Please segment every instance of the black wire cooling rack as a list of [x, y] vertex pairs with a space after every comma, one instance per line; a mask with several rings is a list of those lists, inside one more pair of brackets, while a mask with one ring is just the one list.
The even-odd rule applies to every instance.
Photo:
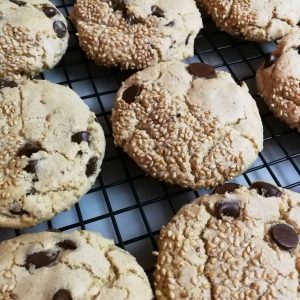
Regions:
[[[61, 63], [54, 69], [41, 74], [42, 78], [68, 86], [78, 93], [86, 104], [94, 111], [105, 132], [107, 147], [101, 173], [93, 187], [85, 197], [69, 211], [61, 214], [50, 221], [43, 223], [36, 227], [24, 230], [0, 230], [0, 241], [27, 232], [34, 232], [55, 228], [64, 231], [79, 229], [85, 229], [97, 231], [112, 239], [121, 247], [132, 253], [147, 272], [151, 276], [155, 262], [151, 252], [157, 250], [157, 240], [161, 226], [167, 223], [174, 214], [182, 205], [191, 201], [208, 190], [191, 191], [159, 182], [146, 176], [122, 150], [115, 148], [113, 144], [111, 125], [111, 109], [115, 94], [122, 81], [129, 76], [131, 72], [121, 72], [116, 69], [108, 69], [100, 67], [89, 61], [79, 47], [74, 30], [70, 24], [71, 39], [68, 50]], [[272, 51], [276, 47], [274, 43], [259, 44], [247, 42], [230, 36], [216, 29], [211, 19], [204, 17], [204, 28], [198, 36], [195, 42], [195, 56], [187, 61], [201, 61], [212, 65], [217, 68], [230, 72], [236, 81], [245, 81], [258, 104], [264, 125], [264, 150], [250, 169], [234, 181], [243, 184], [250, 184], [255, 180], [266, 180], [296, 191], [300, 191], [300, 141], [298, 133], [290, 129], [278, 120], [273, 117], [257, 94], [255, 83], [255, 70], [262, 63], [265, 53]], [[66, 17], [72, 9], [75, 0], [51, 0]]]

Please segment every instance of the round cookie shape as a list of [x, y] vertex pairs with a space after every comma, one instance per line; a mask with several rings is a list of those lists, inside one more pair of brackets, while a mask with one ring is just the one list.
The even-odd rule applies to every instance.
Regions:
[[296, 26], [300, 19], [300, 4], [299, 0], [291, 0], [287, 2], [280, 0], [263, 0], [259, 1], [255, 0], [230, 0], [226, 1], [220, 0], [197, 0], [199, 4], [204, 6], [207, 11], [212, 17], [218, 27], [230, 34], [236, 36], [249, 40], [259, 42], [274, 41], [282, 37], [289, 32], [292, 28]]
[[51, 2], [47, 0], [26, 0], [22, 1], [16, 0], [0, 0], [0, 77], [15, 77], [19, 75], [33, 76], [46, 69], [53, 68], [60, 60], [67, 49], [69, 36], [67, 28], [67, 22], [63, 15], [59, 12]]
[[201, 16], [193, 0], [187, 0], [183, 2], [179, 0], [150, 0], [145, 1], [129, 0], [78, 0], [71, 14], [71, 18], [78, 31], [80, 45], [86, 53], [89, 58], [94, 60], [97, 64], [109, 67], [117, 66], [123, 69], [143, 69], [158, 62], [172, 60], [182, 60], [193, 55], [194, 51], [194, 40], [202, 26]]
[[44, 220], [48, 220], [58, 213], [68, 209], [80, 199], [89, 189], [95, 181], [98, 175], [104, 154], [105, 144], [104, 132], [95, 119], [95, 114], [91, 112], [78, 95], [66, 87], [41, 80], [31, 81], [27, 80], [20, 83], [0, 81], [0, 86], [6, 86], [1, 89], [0, 100], [0, 227], [22, 228], [32, 226]]
[[[157, 299], [187, 299], [191, 300], [208, 299], [220, 299], [224, 300], [241, 299], [283, 299], [296, 300], [300, 298], [299, 286], [300, 258], [299, 238], [300, 234], [300, 194], [260, 182], [259, 186], [264, 188], [266, 194], [262, 194], [258, 185], [249, 188], [242, 186], [235, 190], [223, 188], [224, 193], [204, 196], [181, 208], [168, 225], [161, 230], [159, 242], [159, 251], [157, 265], [155, 273], [155, 286]], [[277, 189], [276, 196], [269, 196]], [[221, 213], [226, 206], [226, 214]]]
[[0, 255], [0, 289], [3, 299], [10, 299], [35, 300], [39, 299], [52, 300], [73, 300], [92, 299], [99, 300], [103, 299], [110, 300], [152, 300], [152, 292], [146, 275], [143, 270], [129, 253], [115, 246], [112, 240], [106, 239], [96, 232], [82, 231], [75, 231], [71, 233], [60, 233], [46, 232], [24, 235], [0, 243], [0, 253], [6, 255]]
[[256, 78], [258, 91], [275, 116], [288, 124], [292, 128], [294, 128], [300, 131], [300, 60], [300, 29], [298, 26], [282, 39], [279, 41], [277, 49], [272, 53], [266, 56], [266, 60], [264, 64], [258, 68]]
[[215, 70], [209, 65], [197, 63], [189, 65], [174, 61], [161, 63], [137, 73], [124, 82], [117, 94], [112, 113], [112, 126], [115, 143], [133, 158], [138, 165], [150, 175], [164, 181], [193, 189], [213, 187], [245, 171], [256, 158], [258, 153], [262, 149], [263, 139], [263, 129], [257, 107], [245, 84], [237, 85], [232, 78], [229, 73]]

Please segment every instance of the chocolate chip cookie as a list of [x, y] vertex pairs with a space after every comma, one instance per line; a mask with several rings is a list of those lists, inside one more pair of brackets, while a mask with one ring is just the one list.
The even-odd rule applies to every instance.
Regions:
[[115, 246], [112, 241], [104, 238], [99, 234], [86, 231], [76, 231], [71, 233], [57, 233], [45, 232], [25, 235], [0, 243], [0, 299], [14, 300], [18, 299], [27, 300], [81, 300], [85, 299], [106, 300], [152, 300], [152, 292], [146, 274], [129, 253]]
[[248, 40], [260, 42], [273, 41], [282, 37], [290, 31], [300, 21], [300, 5], [299, 0], [291, 0], [287, 2], [280, 0], [263, 0], [259, 1], [255, 0], [230, 0], [226, 1], [222, 0], [197, 0], [199, 4], [204, 6], [209, 14], [212, 16], [218, 27], [232, 35], [247, 39]]
[[69, 35], [67, 28], [67, 21], [49, 0], [0, 0], [0, 77], [13, 77], [16, 75], [25, 75], [32, 76], [46, 69], [54, 67], [61, 59], [67, 48]]
[[71, 18], [78, 31], [80, 44], [86, 54], [98, 64], [110, 67], [113, 66], [118, 66], [124, 69], [143, 69], [158, 62], [172, 59], [181, 60], [193, 55], [194, 40], [197, 34], [202, 27], [202, 22], [200, 14], [193, 0], [149, 0], [145, 1], [127, 0], [78, 0], [71, 14]]
[[243, 299], [263, 300], [272, 299], [284, 299], [295, 300], [300, 299], [299, 285], [300, 259], [299, 237], [300, 233], [300, 194], [274, 186], [264, 182], [256, 182], [249, 188], [231, 184], [217, 187], [214, 194], [201, 197], [194, 202], [183, 207], [170, 222], [160, 233], [160, 248], [155, 275], [156, 296], [158, 300], [167, 299], [220, 299], [224, 300]]
[[300, 132], [300, 48], [300, 28], [298, 27], [293, 30], [281, 40], [279, 41], [277, 49], [274, 52], [267, 55], [264, 63], [257, 71], [257, 77], [256, 75], [258, 91], [274, 114], [283, 121], [287, 123], [291, 128], [295, 128]]
[[258, 153], [262, 149], [263, 139], [263, 129], [257, 107], [245, 84], [237, 85], [228, 72], [218, 71], [206, 64], [196, 63], [189, 65], [174, 61], [159, 64], [137, 73], [124, 82], [117, 94], [112, 113], [112, 122], [113, 134], [116, 145], [122, 147], [136, 162], [146, 172], [152, 176], [168, 182], [195, 189], [215, 186], [224, 181], [240, 174], [248, 168], [256, 158]]
[[6, 227], [19, 228], [32, 226], [44, 220], [49, 219], [58, 213], [68, 209], [86, 193], [94, 182], [99, 172], [104, 153], [105, 143], [104, 135], [101, 127], [97, 122], [94, 115], [77, 95], [71, 89], [45, 81], [24, 81], [18, 84], [14, 82], [1, 80], [0, 85], [0, 190], [0, 227]]

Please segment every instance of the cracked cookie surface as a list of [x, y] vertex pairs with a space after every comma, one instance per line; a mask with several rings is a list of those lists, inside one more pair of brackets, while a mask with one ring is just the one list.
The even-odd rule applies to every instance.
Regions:
[[68, 209], [75, 203], [89, 190], [98, 175], [104, 154], [105, 142], [104, 134], [102, 129], [95, 119], [95, 114], [91, 112], [78, 95], [69, 88], [42, 80], [26, 81], [18, 83], [1, 80], [0, 87], [0, 140], [0, 227], [6, 227], [19, 228], [32, 226], [40, 222], [51, 218], [58, 213]]
[[257, 71], [256, 79], [258, 91], [274, 114], [283, 121], [287, 123], [291, 128], [295, 128], [300, 132], [300, 28], [296, 27], [287, 35], [279, 41], [277, 48], [274, 52], [268, 55], [265, 62]]
[[263, 129], [257, 107], [245, 84], [237, 85], [228, 73], [221, 71], [215, 71], [211, 66], [203, 64], [197, 64], [186, 65], [180, 62], [164, 62], [137, 73], [124, 82], [117, 94], [112, 113], [112, 126], [115, 143], [123, 148], [136, 162], [146, 172], [152, 176], [168, 182], [196, 189], [203, 187], [212, 187], [242, 173], [256, 159], [258, 152], [262, 149], [263, 139]]
[[250, 188], [229, 184], [217, 187], [214, 194], [204, 196], [181, 208], [169, 224], [162, 228], [160, 235], [158, 260], [155, 275], [156, 296], [158, 300], [166, 299], [225, 300], [241, 299], [264, 300], [286, 299], [295, 300], [300, 298], [299, 288], [300, 256], [299, 236], [300, 232], [300, 194], [262, 182], [256, 182]]
[[94, 232], [84, 231], [75, 231], [71, 233], [61, 233], [45, 232], [25, 235], [9, 240], [0, 243], [0, 299], [11, 300], [63, 300], [104, 300], [152, 300], [152, 292], [146, 275], [133, 256], [114, 245], [112, 240], [109, 240]]
[[0, 77], [13, 77], [16, 75], [23, 75], [32, 76], [46, 69], [54, 67], [61, 59], [67, 48], [69, 35], [67, 29], [67, 22], [63, 15], [59, 12], [51, 2], [46, 0], [0, 0]]
[[201, 16], [193, 0], [187, 0], [183, 2], [179, 0], [153, 0], [149, 1], [125, 0], [78, 0], [71, 14], [71, 18], [77, 29], [79, 36], [79, 41], [81, 46], [88, 56], [98, 64], [110, 67], [113, 66], [118, 66], [124, 69], [143, 69], [158, 62], [173, 59], [178, 60], [182, 60], [193, 55], [194, 51], [194, 40], [202, 26]]
[[208, 13], [212, 16], [218, 27], [232, 35], [239, 36], [246, 39], [259, 42], [272, 41], [279, 39], [289, 32], [300, 21], [300, 0], [292, 0], [288, 1], [280, 0], [225, 0], [197, 0], [199, 4], [204, 6]]

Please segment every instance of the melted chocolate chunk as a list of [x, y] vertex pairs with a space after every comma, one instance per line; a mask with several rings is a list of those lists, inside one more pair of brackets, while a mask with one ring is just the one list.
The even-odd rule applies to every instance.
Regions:
[[295, 230], [290, 226], [286, 224], [277, 224], [271, 228], [271, 235], [275, 242], [282, 248], [288, 250], [293, 249], [297, 246], [299, 242], [299, 238]]
[[44, 13], [48, 18], [52, 18], [53, 17], [57, 14], [58, 14], [58, 13], [57, 9], [51, 6], [44, 5], [42, 8], [42, 9]]
[[[27, 195], [25, 196], [35, 195], [36, 193], [36, 189], [35, 188], [31, 188], [31, 190], [25, 194]], [[36, 181], [34, 177], [33, 182], [37, 182], [38, 180], [37, 178]]]
[[169, 27], [173, 27], [175, 24], [175, 22], [173, 21], [170, 22], [165, 25], [165, 26]]
[[140, 22], [139, 18], [137, 18], [131, 13], [125, 12], [124, 11], [123, 16], [127, 22], [127, 24], [131, 26], [132, 25], [140, 23]]
[[127, 21], [128, 25], [133, 25], [141, 22], [141, 20], [133, 15], [133, 13], [129, 12], [128, 11], [125, 4], [122, 0], [114, 0], [110, 1], [106, 0], [104, 2], [109, 3], [107, 4], [111, 3], [111, 8], [115, 11], [121, 11], [124, 19]]
[[89, 177], [93, 175], [94, 174], [95, 174], [97, 167], [97, 163], [98, 159], [97, 157], [93, 157], [91, 158], [90, 158], [87, 164], [86, 169], [86, 176]]
[[70, 240], [64, 240], [61, 242], [57, 243], [57, 246], [65, 250], [76, 250], [77, 248], [76, 244], [74, 244], [76, 243]]
[[65, 24], [61, 21], [55, 21], [53, 24], [53, 28], [55, 32], [56, 33], [58, 38], [62, 38], [65, 37], [65, 36], [67, 32], [67, 28]]
[[6, 80], [4, 79], [0, 79], [0, 89], [5, 88], [3, 87], [8, 87], [13, 88], [18, 86], [17, 83], [16, 83], [13, 81]]
[[26, 260], [25, 267], [28, 271], [32, 265], [35, 269], [48, 266], [51, 264], [56, 260], [59, 254], [59, 252], [41, 251], [42, 252], [38, 252], [27, 255]]
[[90, 140], [90, 133], [86, 131], [82, 131], [80, 132], [76, 132], [78, 133], [73, 134], [71, 138], [72, 142], [78, 143], [79, 144], [84, 141], [87, 142], [91, 141]]
[[107, 2], [107, 3], [111, 2], [111, 8], [115, 11], [119, 10], [123, 12], [124, 11], [126, 11], [126, 7], [123, 1], [124, 0], [106, 0], [103, 2]]
[[220, 219], [224, 217], [225, 216], [233, 217], [234, 218], [238, 218], [240, 214], [240, 205], [238, 201], [220, 201], [215, 204], [215, 212], [218, 218]]
[[26, 172], [31, 173], [35, 173], [36, 169], [36, 166], [38, 161], [36, 160], [31, 160], [31, 162], [30, 160], [24, 169]]
[[275, 186], [269, 183], [259, 181], [254, 183], [253, 183], [250, 188], [251, 189], [256, 189], [258, 193], [259, 194], [265, 197], [280, 197], [282, 194], [282, 192]]
[[72, 300], [72, 297], [69, 291], [65, 289], [61, 289], [57, 291], [54, 295], [52, 299], [53, 300]]
[[212, 79], [217, 77], [217, 74], [214, 68], [211, 66], [207, 64], [201, 63], [192, 63], [187, 67], [187, 71], [193, 76], [200, 78]]
[[43, 150], [43, 149], [40, 142], [31, 142], [29, 143], [28, 143], [23, 146], [18, 150], [17, 154], [20, 158], [22, 156], [31, 157], [31, 155], [40, 151]]
[[11, 210], [10, 208], [10, 213], [13, 215], [29, 215], [29, 211], [28, 213], [27, 211], [22, 209], [23, 208], [12, 208]]
[[213, 194], [225, 194], [226, 192], [230, 193], [241, 187], [241, 185], [234, 183], [224, 183], [223, 185], [219, 185], [214, 189]]
[[298, 54], [300, 54], [300, 46], [298, 46], [297, 51], [298, 49]]
[[271, 53], [269, 53], [265, 55], [265, 60], [264, 67], [265, 69], [270, 67], [275, 63], [276, 59], [276, 57]]
[[151, 7], [152, 15], [158, 17], [158, 18], [162, 18], [166, 15], [164, 15], [164, 11], [160, 8], [157, 6], [153, 6]]
[[191, 39], [192, 34], [190, 33], [187, 37], [185, 43], [185, 45], [188, 45], [189, 43], [190, 37]]
[[25, 6], [26, 4], [26, 2], [18, 0], [11, 0], [9, 1], [19, 6]]
[[135, 101], [135, 97], [136, 97], [140, 94], [141, 90], [141, 87], [137, 85], [132, 85], [134, 86], [131, 86], [124, 91], [122, 97], [124, 101], [130, 104], [131, 103]]

